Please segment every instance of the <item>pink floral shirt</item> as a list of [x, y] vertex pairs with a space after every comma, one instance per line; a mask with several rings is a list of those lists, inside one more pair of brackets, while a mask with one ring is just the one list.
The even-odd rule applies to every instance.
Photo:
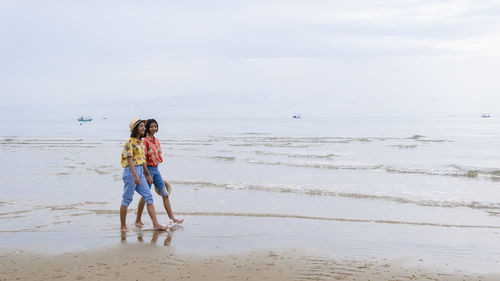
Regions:
[[148, 136], [144, 138], [143, 142], [146, 159], [146, 162], [147, 166], [156, 166], [161, 163], [163, 162], [161, 148], [159, 140], [156, 138], [151, 138]]

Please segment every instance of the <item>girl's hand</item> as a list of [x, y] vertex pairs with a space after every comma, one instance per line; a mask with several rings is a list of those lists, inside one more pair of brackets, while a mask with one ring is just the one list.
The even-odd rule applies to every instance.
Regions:
[[151, 185], [153, 182], [152, 177], [149, 175], [146, 176], [147, 183]]
[[140, 185], [140, 178], [137, 176], [134, 177], [134, 182], [136, 185]]

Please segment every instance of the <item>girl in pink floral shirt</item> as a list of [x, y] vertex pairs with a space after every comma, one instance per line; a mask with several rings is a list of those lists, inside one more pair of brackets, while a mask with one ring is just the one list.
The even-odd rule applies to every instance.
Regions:
[[[146, 159], [147, 168], [153, 180], [155, 187], [160, 195], [162, 196], [165, 209], [170, 219], [175, 223], [182, 223], [184, 219], [177, 219], [174, 217], [169, 199], [169, 195], [158, 167], [158, 166], [162, 161], [163, 163], [160, 141], [154, 136], [158, 130], [158, 124], [156, 120], [152, 119], [148, 119], [146, 123], [146, 136], [143, 142]], [[144, 225], [141, 218], [145, 203], [145, 201], [141, 198], [138, 205], [137, 216], [135, 224], [139, 227]], [[151, 189], [151, 184], [148, 185]]]

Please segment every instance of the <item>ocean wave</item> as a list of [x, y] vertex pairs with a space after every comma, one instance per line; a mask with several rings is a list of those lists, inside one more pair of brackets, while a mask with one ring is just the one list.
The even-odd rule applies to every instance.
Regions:
[[0, 233], [11, 233], [28, 232], [56, 232], [52, 230], [42, 230], [40, 229], [50, 226], [48, 225], [35, 225], [34, 227], [14, 230], [1, 230]]
[[[388, 224], [422, 226], [465, 228], [500, 229], [500, 226], [494, 225], [455, 224], [451, 224], [441, 223], [397, 220], [379, 219], [363, 219], [344, 217], [334, 217], [312, 216], [293, 214], [267, 213], [254, 213], [232, 212], [203, 211], [187, 212], [177, 211], [176, 214], [183, 216], [209, 216], [232, 217], [248, 217], [267, 218], [290, 219], [316, 220], [323, 221], [331, 221], [355, 223], [365, 223]], [[79, 211], [83, 211], [87, 213], [70, 214], [70, 216], [78, 216], [90, 214], [101, 215], [119, 215], [119, 210], [111, 209], [92, 209], [78, 208]], [[51, 225], [39, 225], [31, 228], [16, 230], [10, 230], [0, 231], [1, 233], [18, 232], [40, 232], [41, 228], [49, 227]], [[54, 209], [54, 211], [59, 211], [65, 209]], [[60, 221], [52, 224], [62, 223]]]
[[438, 140], [428, 139], [419, 139], [416, 141], [423, 142], [434, 143], [438, 143], [451, 142], [451, 140], [444, 140], [436, 139]]
[[412, 149], [417, 147], [419, 145], [391, 145], [391, 147], [395, 147], [401, 149]]
[[[9, 145], [6, 147], [13, 148], [94, 148], [97, 146], [78, 145], [18, 145], [12, 144], [14, 145]], [[1, 142], [0, 145], [2, 145]]]
[[45, 141], [41, 142], [37, 142], [19, 141], [15, 141], [10, 142], [0, 142], [0, 144], [16, 145], [74, 145], [72, 146], [81, 145], [96, 145], [101, 144], [103, 143], [93, 142], [49, 142]]
[[14, 138], [4, 138], [0, 140], [0, 146], [4, 147], [13, 148], [94, 148], [99, 145], [102, 145], [102, 142], [94, 142], [85, 141], [82, 139], [36, 139]]
[[248, 132], [246, 133], [241, 133], [244, 135], [269, 135], [268, 133], [264, 133], [252, 132]]
[[211, 146], [212, 144], [213, 143], [205, 142], [166, 142], [166, 145], [170, 145], [185, 146]]
[[399, 168], [387, 166], [383, 169], [388, 172], [392, 173], [413, 174], [419, 174], [439, 176], [467, 177], [468, 178], [479, 178], [490, 179], [496, 181], [500, 181], [500, 169], [492, 168], [484, 168], [470, 167], [454, 164], [441, 168]]
[[165, 149], [169, 150], [173, 150], [186, 151], [196, 151], [200, 149], [194, 148], [185, 147], [181, 148], [176, 148], [168, 147]]
[[330, 153], [319, 154], [305, 153], [280, 152], [264, 151], [253, 151], [254, 154], [261, 155], [282, 156], [297, 158], [317, 158], [324, 159], [322, 158], [330, 159], [336, 157], [337, 155]]
[[257, 145], [251, 144], [247, 143], [249, 144], [229, 144], [229, 146], [255, 146]]
[[366, 219], [360, 219], [337, 217], [330, 217], [308, 216], [289, 214], [260, 213], [247, 213], [225, 212], [177, 212], [177, 214], [187, 216], [230, 216], [243, 217], [276, 218], [288, 218], [312, 220], [333, 221], [343, 222], [362, 223], [392, 224], [423, 226], [448, 227], [461, 228], [477, 228], [496, 229], [500, 229], [500, 226], [486, 225], [477, 225], [455, 224], [434, 223], [428, 222], [401, 221], [397, 220], [388, 220]]
[[465, 173], [468, 177], [488, 177], [492, 179], [493, 180], [500, 180], [500, 169], [496, 168], [483, 168], [471, 167], [454, 164], [449, 166]]
[[224, 139], [224, 141], [241, 142], [255, 146], [286, 145], [292, 145], [300, 147], [305, 147], [316, 144], [339, 144], [352, 142], [356, 141], [361, 142], [369, 142], [373, 140], [370, 138], [354, 138], [320, 137], [234, 137], [230, 139]]
[[[187, 212], [177, 211], [176, 214], [183, 216], [219, 216], [223, 217], [227, 216], [236, 217], [248, 217], [290, 219], [318, 220], [323, 221], [331, 221], [357, 223], [395, 224], [400, 225], [427, 226], [439, 227], [468, 228], [500, 229], [500, 226], [494, 225], [455, 224], [438, 223], [436, 222], [393, 220], [383, 219], [363, 219], [343, 217], [334, 217], [312, 216], [293, 214], [267, 213], [253, 213], [231, 212], [203, 211]], [[86, 215], [92, 213], [96, 215], [118, 215], [120, 210], [110, 209], [97, 209], [73, 208], [87, 213], [79, 213], [75, 215]], [[35, 231], [35, 229], [39, 229], [44, 227], [48, 227], [50, 225], [43, 225], [41, 226], [36, 226], [30, 229], [14, 230], [0, 231], [1, 232], [20, 232]], [[53, 208], [54, 211], [67, 210], [62, 208]]]
[[15, 141], [20, 140], [28, 142], [41, 142], [39, 141], [46, 142], [80, 142], [84, 140], [80, 138], [76, 139], [48, 139], [40, 138], [42, 139], [34, 138], [29, 138], [11, 137], [8, 137], [4, 138], [0, 138], [0, 141]]
[[[215, 183], [206, 181], [201, 181], [181, 180], [172, 180], [168, 182], [171, 184], [177, 184], [195, 186], [202, 187], [221, 188], [226, 189], [230, 189], [230, 184], [219, 183]], [[231, 189], [235, 189], [233, 188], [231, 188]]]
[[415, 135], [411, 137], [322, 137], [320, 136], [316, 137], [304, 136], [290, 137], [268, 136], [222, 136], [224, 137], [211, 136], [214, 140], [234, 142], [252, 143], [256, 145], [262, 145], [266, 143], [302, 143], [311, 145], [314, 144], [337, 144], [357, 142], [363, 143], [380, 141], [397, 140], [406, 141], [411, 140], [421, 142], [449, 142], [452, 140], [438, 139], [432, 139], [432, 138], [420, 135]]
[[[383, 164], [346, 163], [335, 163], [324, 161], [313, 161], [305, 162], [297, 161], [293, 162], [289, 161], [272, 161], [248, 158], [247, 157], [247, 162], [251, 164], [305, 168], [329, 169], [336, 170], [382, 170], [388, 173], [409, 174], [419, 174], [433, 176], [445, 176], [484, 179], [496, 181], [500, 181], [500, 169], [494, 168], [485, 168], [471, 167], [455, 164], [443, 166], [439, 166], [427, 168], [427, 167], [422, 168], [418, 167], [414, 168], [388, 166]], [[289, 157], [320, 158], [324, 156], [324, 158], [334, 157], [334, 155], [294, 154], [275, 152], [265, 152], [255, 151], [256, 154], [285, 156]]]
[[234, 136], [229, 139], [244, 141], [253, 142], [296, 142], [301, 143], [299, 142], [316, 143], [340, 143], [353, 141], [362, 142], [368, 142], [378, 140], [386, 140], [390, 138], [366, 137], [314, 137], [305, 136], [289, 137], [270, 136], [262, 137]]
[[467, 173], [463, 173], [459, 171], [453, 170], [445, 170], [421, 168], [407, 168], [399, 167], [385, 166], [384, 169], [385, 171], [390, 173], [409, 174], [421, 174], [425, 175], [442, 176], [467, 176]]
[[98, 144], [102, 144], [102, 142], [98, 142], [92, 141], [93, 142], [85, 141], [81, 140], [83, 139], [77, 139], [73, 140], [69, 139], [0, 139], [0, 144], [28, 144], [26, 145], [33, 144], [56, 144], [65, 145], [63, 144], [69, 145], [90, 144], [94, 145]]
[[407, 139], [411, 139], [416, 140], [424, 138], [426, 136], [420, 135], [414, 135], [411, 137]]
[[116, 169], [107, 169], [107, 167], [94, 167], [90, 168], [86, 168], [86, 170], [94, 172], [100, 175], [112, 174], [111, 173]]
[[[88, 206], [109, 204], [106, 202], [97, 202], [88, 201], [84, 202], [76, 203], [61, 205], [40, 205], [32, 206], [31, 208], [22, 210], [18, 210], [4, 213], [0, 213], [0, 219], [9, 219], [21, 216], [21, 215], [26, 216], [30, 213], [42, 210], [59, 211], [82, 211], [82, 208]], [[84, 210], [87, 211], [89, 210]]]
[[209, 157], [205, 157], [205, 158], [217, 160], [229, 161], [233, 161], [237, 158], [236, 157], [224, 156], [207, 156]]
[[239, 147], [237, 146], [244, 147], [277, 147], [296, 148], [306, 148], [310, 146], [308, 145], [303, 144], [285, 143], [278, 142], [274, 143], [265, 143], [254, 142], [250, 143], [231, 143], [227, 145], [232, 146]]
[[41, 209], [39, 208], [33, 208], [35, 209], [21, 210], [13, 211], [4, 213], [0, 213], [0, 219], [10, 218], [15, 217], [19, 217], [20, 214], [23, 214], [32, 212]]
[[306, 148], [310, 146], [308, 145], [303, 144], [285, 143], [263, 143], [265, 144], [261, 144], [261, 146], [268, 147], [281, 147], [298, 148]]
[[351, 192], [333, 191], [329, 189], [306, 189], [295, 186], [260, 184], [232, 183], [218, 183], [203, 181], [179, 180], [173, 180], [169, 183], [190, 186], [195, 186], [198, 188], [215, 188], [229, 190], [245, 190], [282, 193], [292, 193], [313, 196], [326, 196], [346, 198], [389, 201], [404, 204], [409, 204], [430, 207], [440, 207], [451, 208], [462, 207], [484, 211], [492, 215], [500, 214], [500, 203], [481, 202], [473, 201], [446, 201], [419, 199], [412, 199], [399, 196], [395, 196], [375, 194], [370, 194]]
[[287, 166], [292, 167], [317, 168], [323, 169], [346, 170], [372, 170], [379, 169], [383, 167], [383, 165], [357, 164], [335, 164], [327, 162], [294, 162], [272, 161], [267, 161], [252, 159], [247, 159], [248, 164], [249, 163], [263, 165]]

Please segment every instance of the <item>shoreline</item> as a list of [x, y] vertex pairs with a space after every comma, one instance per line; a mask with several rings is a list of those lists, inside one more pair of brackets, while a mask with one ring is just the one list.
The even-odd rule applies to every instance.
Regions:
[[[80, 221], [59, 225], [51, 231], [26, 231], [0, 233], [0, 253], [3, 257], [2, 267], [9, 264], [4, 262], [6, 258], [4, 254], [28, 258], [32, 255], [40, 256], [49, 261], [65, 255], [70, 258], [72, 253], [90, 255], [94, 255], [94, 260], [99, 260], [98, 255], [103, 249], [118, 253], [102, 260], [108, 260], [129, 249], [140, 252], [150, 248], [160, 259], [164, 253], [186, 258], [186, 263], [196, 266], [193, 261], [216, 257], [239, 256], [257, 252], [262, 260], [269, 251], [281, 252], [291, 260], [297, 260], [297, 266], [304, 262], [295, 257], [297, 252], [326, 262], [333, 261], [342, 264], [352, 260], [361, 265], [375, 261], [375, 264], [387, 263], [396, 268], [417, 268], [421, 271], [471, 274], [475, 276], [497, 276], [500, 272], [497, 268], [500, 258], [492, 245], [499, 234], [489, 229], [480, 229], [426, 226], [418, 225], [382, 224], [359, 222], [309, 220], [294, 218], [214, 216], [188, 216], [182, 225], [173, 226], [169, 232], [157, 231], [152, 230], [150, 222], [146, 222], [146, 227], [123, 234], [119, 230], [115, 215], [102, 217], [104, 221], [97, 223], [94, 219], [90, 225], [86, 216], [76, 216]], [[148, 254], [144, 253], [137, 259], [147, 259]], [[242, 263], [242, 267], [248, 266]]]
[[277, 249], [255, 250], [243, 253], [210, 255], [177, 254], [175, 248], [157, 247], [147, 244], [124, 245], [53, 255], [24, 251], [1, 251], [0, 256], [0, 266], [2, 270], [2, 280], [145, 280], [341, 280], [446, 280], [450, 281], [467, 280], [500, 280], [500, 273], [490, 274], [482, 274], [416, 266], [406, 266], [403, 262], [395, 260], [377, 259], [362, 260], [358, 259], [338, 259], [319, 255], [308, 251], [292, 249]]

